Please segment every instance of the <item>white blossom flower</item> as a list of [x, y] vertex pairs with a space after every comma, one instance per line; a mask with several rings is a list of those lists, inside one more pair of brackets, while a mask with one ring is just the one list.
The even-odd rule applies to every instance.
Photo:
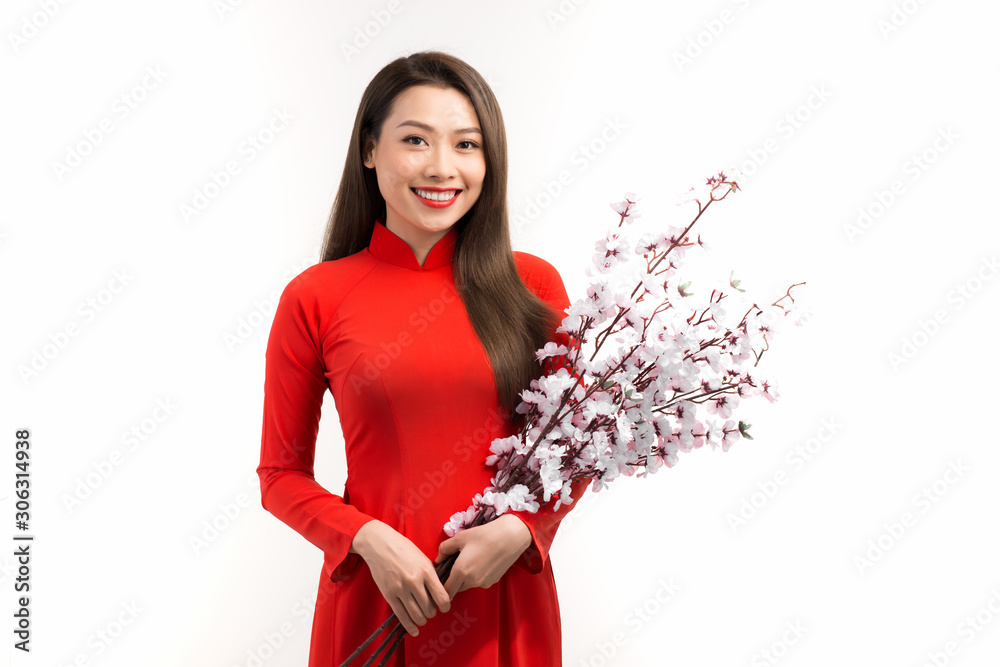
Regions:
[[726, 327], [728, 326], [727, 322], [729, 322], [728, 311], [727, 307], [719, 301], [715, 301], [710, 305], [709, 310], [713, 320], [721, 326]]
[[515, 484], [507, 493], [507, 500], [510, 510], [519, 511], [537, 512], [539, 508], [539, 504], [535, 499], [534, 494], [529, 493], [527, 485], [521, 484]]
[[495, 465], [501, 456], [512, 451], [516, 445], [520, 445], [520, 440], [518, 436], [512, 436], [505, 438], [497, 438], [492, 441], [489, 450], [492, 454], [486, 458], [486, 465]]
[[647, 273], [643, 273], [640, 277], [643, 289], [646, 294], [646, 298], [653, 301], [654, 307], [666, 298], [666, 293], [663, 281], [659, 277], [651, 275]]
[[606, 280], [595, 280], [587, 289], [587, 299], [586, 306], [594, 308], [596, 310], [603, 310], [611, 301], [610, 297], [611, 291]]
[[702, 354], [704, 355], [709, 366], [713, 371], [718, 372], [721, 370], [721, 350], [716, 346], [711, 346], [703, 350]]
[[614, 413], [614, 405], [610, 400], [603, 398], [598, 399], [590, 398], [584, 403], [583, 408], [584, 414], [588, 421], [591, 421], [599, 415], [609, 415]]
[[723, 427], [725, 433], [723, 438], [722, 447], [723, 451], [727, 452], [733, 443], [739, 440], [742, 436], [736, 422], [732, 420], [728, 420]]
[[707, 426], [707, 430], [706, 437], [709, 444], [715, 449], [721, 444], [724, 438], [723, 425], [716, 421], [710, 421]]
[[739, 399], [735, 394], [723, 393], [715, 396], [707, 402], [706, 406], [709, 414], [716, 414], [720, 417], [726, 419], [732, 416], [733, 409], [738, 405]]
[[[662, 232], [646, 232], [640, 237], [635, 246], [634, 253], [639, 256], [652, 255], [657, 255], [669, 249], [670, 243], [666, 235]], [[650, 275], [647, 272], [643, 275]]]
[[631, 441], [634, 438], [631, 431], [632, 427], [632, 421], [627, 417], [626, 411], [622, 410], [618, 414], [616, 418], [616, 429], [619, 436], [619, 441], [623, 443]]
[[471, 524], [477, 512], [476, 508], [471, 507], [464, 511], [458, 512], [452, 515], [449, 521], [445, 524], [444, 529], [445, 533], [450, 537], [454, 536], [459, 532]]
[[568, 353], [568, 349], [565, 345], [557, 344], [554, 342], [547, 342], [544, 347], [536, 351], [536, 359], [540, 362], [544, 361], [544, 359], [561, 355], [565, 355]]
[[682, 427], [679, 436], [679, 440], [680, 450], [686, 453], [699, 448], [705, 444], [706, 429], [704, 423], [697, 421], [688, 426]]
[[622, 221], [625, 225], [631, 223], [632, 219], [642, 216], [639, 212], [637, 203], [638, 199], [634, 193], [626, 193], [625, 200], [611, 204], [611, 208], [617, 213], [624, 216]]
[[547, 459], [541, 463], [539, 470], [539, 477], [542, 483], [543, 499], [547, 503], [550, 499], [552, 494], [558, 492], [562, 487], [564, 481], [562, 475], [562, 465], [559, 457], [553, 457]]
[[772, 403], [774, 403], [780, 396], [776, 383], [773, 379], [769, 379], [763, 381], [757, 395], [762, 396]]
[[593, 256], [592, 260], [592, 264], [587, 270], [588, 276], [592, 276], [596, 274], [607, 274], [614, 270], [619, 264], [619, 259], [615, 256], [608, 256], [598, 253]]
[[[699, 232], [690, 226], [668, 225], [642, 233], [637, 244], [629, 238], [630, 226], [640, 215], [635, 194], [627, 193], [624, 200], [610, 206], [621, 217], [595, 245], [585, 297], [569, 306], [555, 331], [567, 336], [569, 343], [549, 341], [534, 354], [546, 371], [521, 392], [516, 412], [524, 416], [524, 426], [515, 435], [492, 440], [485, 463], [498, 469], [489, 486], [473, 497], [470, 507], [451, 516], [444, 529], [449, 537], [472, 525], [477, 516], [486, 521], [509, 511], [537, 512], [542, 503], [555, 502], [555, 509], [571, 504], [574, 481], [591, 480], [591, 490], [600, 492], [620, 476], [646, 476], [678, 462], [678, 454], [708, 445], [726, 451], [744, 435], [733, 415], [741, 400], [761, 395], [772, 403], [779, 398], [776, 383], [756, 370], [756, 363], [787, 316], [785, 308], [773, 305], [753, 308], [740, 323], [734, 320], [747, 310], [733, 301], [740, 296], [682, 279], [686, 250], [706, 246]], [[692, 188], [680, 198], [685, 202], [697, 201], [699, 217], [708, 201], [720, 201], [713, 194]], [[721, 196], [729, 185], [722, 172], [707, 183]], [[556, 370], [544, 360], [566, 357]], [[727, 288], [739, 289], [731, 276]]]

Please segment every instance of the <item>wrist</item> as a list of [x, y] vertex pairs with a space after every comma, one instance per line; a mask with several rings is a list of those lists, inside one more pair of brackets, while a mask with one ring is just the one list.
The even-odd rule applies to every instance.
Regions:
[[363, 524], [355, 534], [349, 552], [359, 555], [367, 561], [366, 555], [370, 544], [369, 540], [373, 524], [377, 523], [378, 519], [374, 519]]
[[531, 532], [526, 523], [515, 514], [511, 513], [504, 516], [511, 516], [509, 522], [519, 537], [522, 547], [522, 551], [531, 546], [533, 539]]

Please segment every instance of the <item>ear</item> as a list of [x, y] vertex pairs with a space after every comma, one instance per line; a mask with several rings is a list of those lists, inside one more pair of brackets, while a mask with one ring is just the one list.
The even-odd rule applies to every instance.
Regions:
[[372, 169], [375, 167], [373, 159], [371, 159], [375, 146], [375, 142], [373, 142], [370, 136], [366, 133], [363, 142], [364, 149], [362, 153], [362, 160], [363, 166]]

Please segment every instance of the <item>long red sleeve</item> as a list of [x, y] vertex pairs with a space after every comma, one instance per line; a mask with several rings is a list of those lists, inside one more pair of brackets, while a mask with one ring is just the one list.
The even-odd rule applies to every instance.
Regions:
[[256, 470], [260, 478], [262, 506], [322, 550], [331, 561], [338, 564], [331, 574], [332, 581], [343, 579], [357, 567], [360, 556], [349, 551], [359, 528], [373, 518], [324, 488], [314, 478], [314, 454], [324, 393], [328, 387], [319, 341], [317, 307], [312, 290], [302, 288], [301, 278], [287, 286], [279, 298], [266, 349], [263, 422], [260, 462]]
[[[532, 543], [522, 554], [516, 563], [534, 574], [540, 573], [544, 567], [559, 525], [562, 520], [576, 505], [576, 501], [583, 495], [590, 484], [590, 480], [580, 480], [572, 484], [571, 496], [575, 502], [569, 505], [561, 503], [559, 510], [554, 510], [555, 500], [545, 504], [542, 497], [536, 498], [540, 505], [538, 512], [514, 512], [528, 527], [532, 536]], [[566, 315], [565, 311], [570, 305], [569, 297], [562, 279], [555, 267], [540, 258], [533, 258], [536, 263], [541, 265], [531, 274], [538, 276], [538, 284], [528, 285], [536, 294], [550, 305], [559, 314], [560, 320]], [[548, 373], [564, 364], [568, 364], [566, 354], [547, 359], [542, 373]], [[570, 341], [568, 334], [553, 331], [549, 340], [569, 347]], [[579, 375], [571, 372], [575, 376]]]

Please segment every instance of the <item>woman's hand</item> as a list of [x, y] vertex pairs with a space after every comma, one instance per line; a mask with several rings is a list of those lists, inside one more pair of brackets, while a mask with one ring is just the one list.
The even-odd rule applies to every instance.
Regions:
[[460, 551], [444, 586], [451, 600], [460, 591], [475, 587], [488, 588], [498, 581], [509, 568], [532, 543], [532, 536], [526, 524], [513, 514], [504, 514], [496, 519], [485, 524], [465, 529], [440, 544], [435, 563], [439, 563], [452, 553]]
[[418, 636], [418, 626], [426, 625], [428, 619], [434, 617], [439, 609], [443, 612], [450, 611], [450, 598], [436, 572], [435, 567], [419, 548], [389, 525], [377, 520], [372, 520], [364, 524], [356, 534], [350, 551], [357, 553], [365, 560], [380, 591], [405, 629], [413, 636]]

